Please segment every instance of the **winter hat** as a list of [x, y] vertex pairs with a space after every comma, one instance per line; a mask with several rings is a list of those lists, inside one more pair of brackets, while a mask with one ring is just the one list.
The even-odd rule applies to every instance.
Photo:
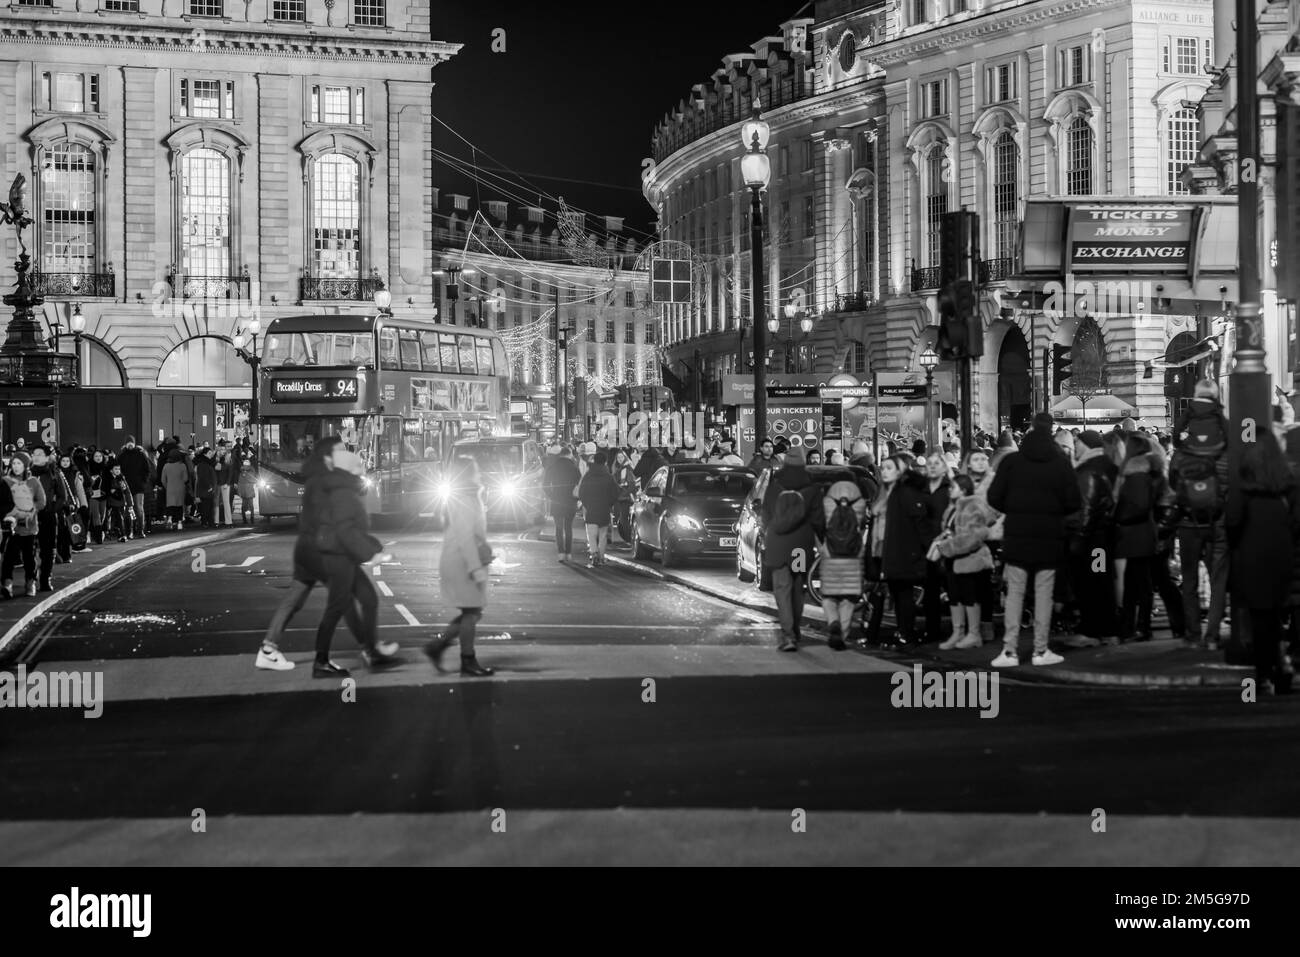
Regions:
[[1078, 442], [1090, 449], [1099, 449], [1103, 447], [1104, 441], [1100, 433], [1093, 430], [1085, 430], [1076, 437]]
[[124, 444], [135, 444], [136, 440], [133, 435], [127, 435], [124, 441]]
[[1050, 433], [1054, 425], [1054, 420], [1050, 413], [1046, 412], [1039, 412], [1034, 415], [1032, 422], [1032, 430]]
[[793, 447], [786, 453], [785, 464], [800, 465], [806, 465], [806, 459], [804, 450], [800, 447]]

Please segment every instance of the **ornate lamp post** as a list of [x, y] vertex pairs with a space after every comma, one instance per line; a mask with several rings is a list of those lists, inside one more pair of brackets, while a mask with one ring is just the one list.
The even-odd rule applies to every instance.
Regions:
[[926, 441], [927, 445], [937, 445], [934, 410], [933, 373], [939, 362], [939, 357], [933, 348], [927, 348], [921, 355], [919, 360], [926, 373], [926, 402], [925, 419]]
[[249, 419], [249, 434], [254, 448], [260, 447], [257, 425], [259, 416], [259, 369], [262, 361], [257, 350], [260, 320], [255, 316], [248, 320], [244, 328], [235, 332], [231, 341], [241, 359], [249, 365], [252, 373], [252, 388]]
[[[764, 151], [770, 138], [770, 126], [760, 118], [759, 102], [755, 100], [753, 117], [742, 126], [741, 135], [742, 144], [749, 150], [741, 158], [741, 170], [743, 182], [751, 191], [751, 244], [754, 299], [752, 312], [755, 357], [766, 356], [766, 315], [762, 244], [763, 232], [761, 194], [769, 185], [771, 174], [770, 160]], [[756, 361], [754, 365], [755, 415], [755, 448], [767, 435], [766, 367], [764, 361]]]
[[77, 384], [78, 360], [76, 356], [62, 356], [51, 350], [35, 317], [34, 310], [44, 304], [44, 299], [32, 282], [32, 264], [21, 232], [33, 223], [25, 206], [25, 177], [20, 173], [11, 185], [8, 204], [0, 202], [0, 221], [14, 226], [20, 246], [20, 255], [15, 265], [17, 279], [15, 290], [3, 297], [3, 303], [14, 308], [13, 318], [9, 321], [6, 339], [0, 350], [0, 383], [21, 386], [64, 386]]

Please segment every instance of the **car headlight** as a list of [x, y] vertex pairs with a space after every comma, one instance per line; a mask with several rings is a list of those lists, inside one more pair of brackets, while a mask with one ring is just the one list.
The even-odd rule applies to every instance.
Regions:
[[508, 479], [501, 482], [498, 488], [503, 497], [508, 498], [514, 498], [518, 496], [521, 490], [518, 484], [515, 480]]
[[702, 529], [702, 525], [698, 520], [691, 516], [683, 513], [678, 513], [672, 517], [672, 521], [677, 527], [688, 530], [694, 531], [698, 531]]
[[438, 484], [436, 488], [436, 495], [439, 501], [444, 502], [448, 501], [452, 494], [452, 487], [450, 482], [444, 482]]
[[362, 477], [362, 483], [364, 488], [369, 489], [374, 487], [374, 483], [372, 479], [368, 477]]
[[263, 490], [267, 490], [270, 488], [270, 484], [267, 480], [263, 479], [257, 479], [256, 482], [256, 488]]

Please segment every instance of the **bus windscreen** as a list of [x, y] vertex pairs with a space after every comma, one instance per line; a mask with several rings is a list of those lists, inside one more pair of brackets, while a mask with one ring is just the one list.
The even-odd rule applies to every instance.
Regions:
[[351, 450], [357, 451], [360, 440], [357, 416], [304, 416], [300, 417], [278, 417], [263, 422], [262, 428], [260, 464], [300, 479], [304, 462], [311, 457], [317, 443], [324, 438], [339, 436]]
[[273, 333], [268, 335], [262, 362], [267, 367], [295, 366], [374, 367], [374, 337], [369, 333], [297, 332], [293, 333]]

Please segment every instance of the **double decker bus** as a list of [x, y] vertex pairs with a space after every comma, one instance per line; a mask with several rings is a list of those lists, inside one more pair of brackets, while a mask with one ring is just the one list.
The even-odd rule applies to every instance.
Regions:
[[367, 507], [372, 513], [409, 516], [429, 511], [435, 504], [434, 488], [438, 470], [453, 442], [467, 438], [506, 435], [510, 432], [509, 365], [502, 341], [492, 330], [462, 327], [405, 317], [327, 315], [274, 318], [266, 328], [258, 387], [259, 509], [265, 518], [298, 514], [303, 492], [302, 468], [318, 440], [337, 434], [366, 462]]

